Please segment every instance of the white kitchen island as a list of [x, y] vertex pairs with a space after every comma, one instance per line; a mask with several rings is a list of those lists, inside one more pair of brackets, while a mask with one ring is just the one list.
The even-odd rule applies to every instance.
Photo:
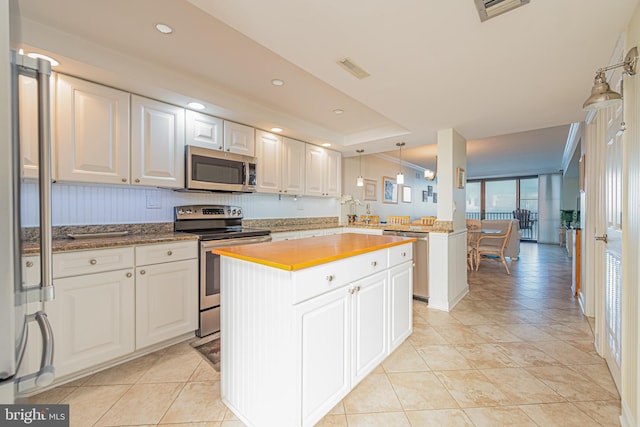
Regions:
[[320, 420], [412, 333], [412, 239], [347, 233], [335, 235], [217, 249], [213, 252], [221, 256], [221, 388], [223, 402], [248, 426], [312, 426]]

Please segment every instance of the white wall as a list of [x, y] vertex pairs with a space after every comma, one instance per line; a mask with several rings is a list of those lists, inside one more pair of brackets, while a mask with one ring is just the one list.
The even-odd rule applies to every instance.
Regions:
[[[341, 207], [336, 198], [299, 197], [283, 196], [280, 200], [278, 195], [266, 194], [188, 193], [156, 188], [131, 186], [116, 186], [70, 183], [54, 183], [52, 190], [52, 221], [54, 226], [71, 225], [170, 222], [174, 220], [173, 207], [178, 205], [199, 204], [218, 204], [240, 206], [244, 211], [244, 219], [260, 219], [294, 217], [316, 217], [339, 216]], [[26, 227], [38, 226], [37, 196], [37, 186], [34, 181], [26, 180], [23, 187], [22, 214], [22, 225]], [[147, 208], [148, 203], [159, 206], [159, 208]]]
[[567, 177], [563, 177], [562, 182], [562, 198], [561, 209], [566, 210], [577, 210], [578, 199], [580, 198], [579, 183], [579, 178]]
[[[364, 201], [363, 188], [357, 187], [356, 180], [360, 173], [360, 157], [343, 158], [343, 180], [342, 184], [343, 194], [351, 195], [355, 198], [370, 204], [371, 215], [379, 215], [381, 221], [385, 221], [387, 216], [394, 215], [409, 215], [412, 219], [418, 219], [422, 216], [437, 216], [437, 205], [433, 203], [432, 197], [429, 197], [427, 202], [422, 202], [422, 192], [427, 190], [428, 185], [433, 186], [433, 191], [437, 193], [437, 181], [425, 181], [423, 170], [416, 169], [404, 164], [402, 169], [405, 177], [405, 185], [411, 187], [412, 193], [412, 203], [403, 203], [400, 196], [397, 204], [382, 203], [381, 191], [383, 176], [395, 178], [400, 168], [398, 161], [394, 161], [379, 155], [362, 155], [362, 174], [364, 178], [374, 180], [377, 186], [376, 201]], [[366, 205], [356, 207], [356, 215], [366, 214]], [[348, 213], [348, 207], [343, 207], [343, 221]]]

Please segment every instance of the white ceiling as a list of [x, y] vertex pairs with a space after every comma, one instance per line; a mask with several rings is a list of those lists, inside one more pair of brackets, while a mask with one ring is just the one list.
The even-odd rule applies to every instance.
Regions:
[[[206, 102], [210, 113], [264, 128], [283, 127], [284, 134], [313, 143], [329, 142], [349, 156], [362, 147], [369, 153], [396, 150], [395, 142], [407, 142], [402, 159], [423, 167], [434, 167], [436, 131], [452, 127], [469, 140], [468, 177], [522, 175], [559, 171], [569, 123], [583, 120], [582, 104], [591, 87], [595, 70], [609, 63], [616, 43], [639, 0], [617, 0], [603, 4], [601, 0], [532, 0], [529, 4], [481, 24], [473, 0], [422, 1], [342, 0], [134, 0], [20, 0], [20, 33], [14, 37], [23, 47], [47, 51], [62, 58], [59, 70], [178, 103], [195, 96]], [[347, 55], [372, 75], [360, 81], [335, 64]], [[176, 29], [171, 36], [160, 35], [152, 26], [161, 21]], [[278, 89], [269, 83], [275, 77], [287, 83]], [[337, 108], [345, 110], [341, 116], [332, 112]]]

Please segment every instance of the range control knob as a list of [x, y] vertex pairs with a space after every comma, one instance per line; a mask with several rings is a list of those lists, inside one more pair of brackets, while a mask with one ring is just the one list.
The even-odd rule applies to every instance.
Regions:
[[178, 211], [178, 215], [183, 215], [185, 213], [184, 210], [180, 209]]
[[237, 215], [240, 216], [242, 215], [242, 213], [241, 209], [238, 209], [237, 211]]
[[191, 214], [193, 213], [192, 209], [187, 209], [186, 212], [186, 214]]

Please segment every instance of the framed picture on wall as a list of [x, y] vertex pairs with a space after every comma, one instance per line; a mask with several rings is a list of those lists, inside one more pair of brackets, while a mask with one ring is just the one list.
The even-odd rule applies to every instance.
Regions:
[[363, 198], [366, 201], [377, 201], [377, 184], [375, 180], [368, 179], [364, 179]]
[[433, 195], [433, 187], [432, 185], [428, 185], [427, 188], [427, 195], [428, 197], [432, 197]]
[[422, 191], [422, 201], [424, 202], [428, 202], [428, 191], [424, 190], [426, 191]]
[[394, 178], [383, 176], [382, 181], [382, 199], [383, 203], [389, 203], [398, 204], [398, 190], [397, 186], [396, 179]]
[[409, 203], [411, 203], [412, 199], [412, 190], [410, 186], [402, 186], [402, 202]]
[[432, 198], [433, 196], [433, 203], [437, 203], [437, 194], [438, 193], [434, 192]]
[[465, 169], [461, 168], [457, 168], [456, 181], [456, 187], [459, 189], [464, 189], [466, 180], [466, 174]]

